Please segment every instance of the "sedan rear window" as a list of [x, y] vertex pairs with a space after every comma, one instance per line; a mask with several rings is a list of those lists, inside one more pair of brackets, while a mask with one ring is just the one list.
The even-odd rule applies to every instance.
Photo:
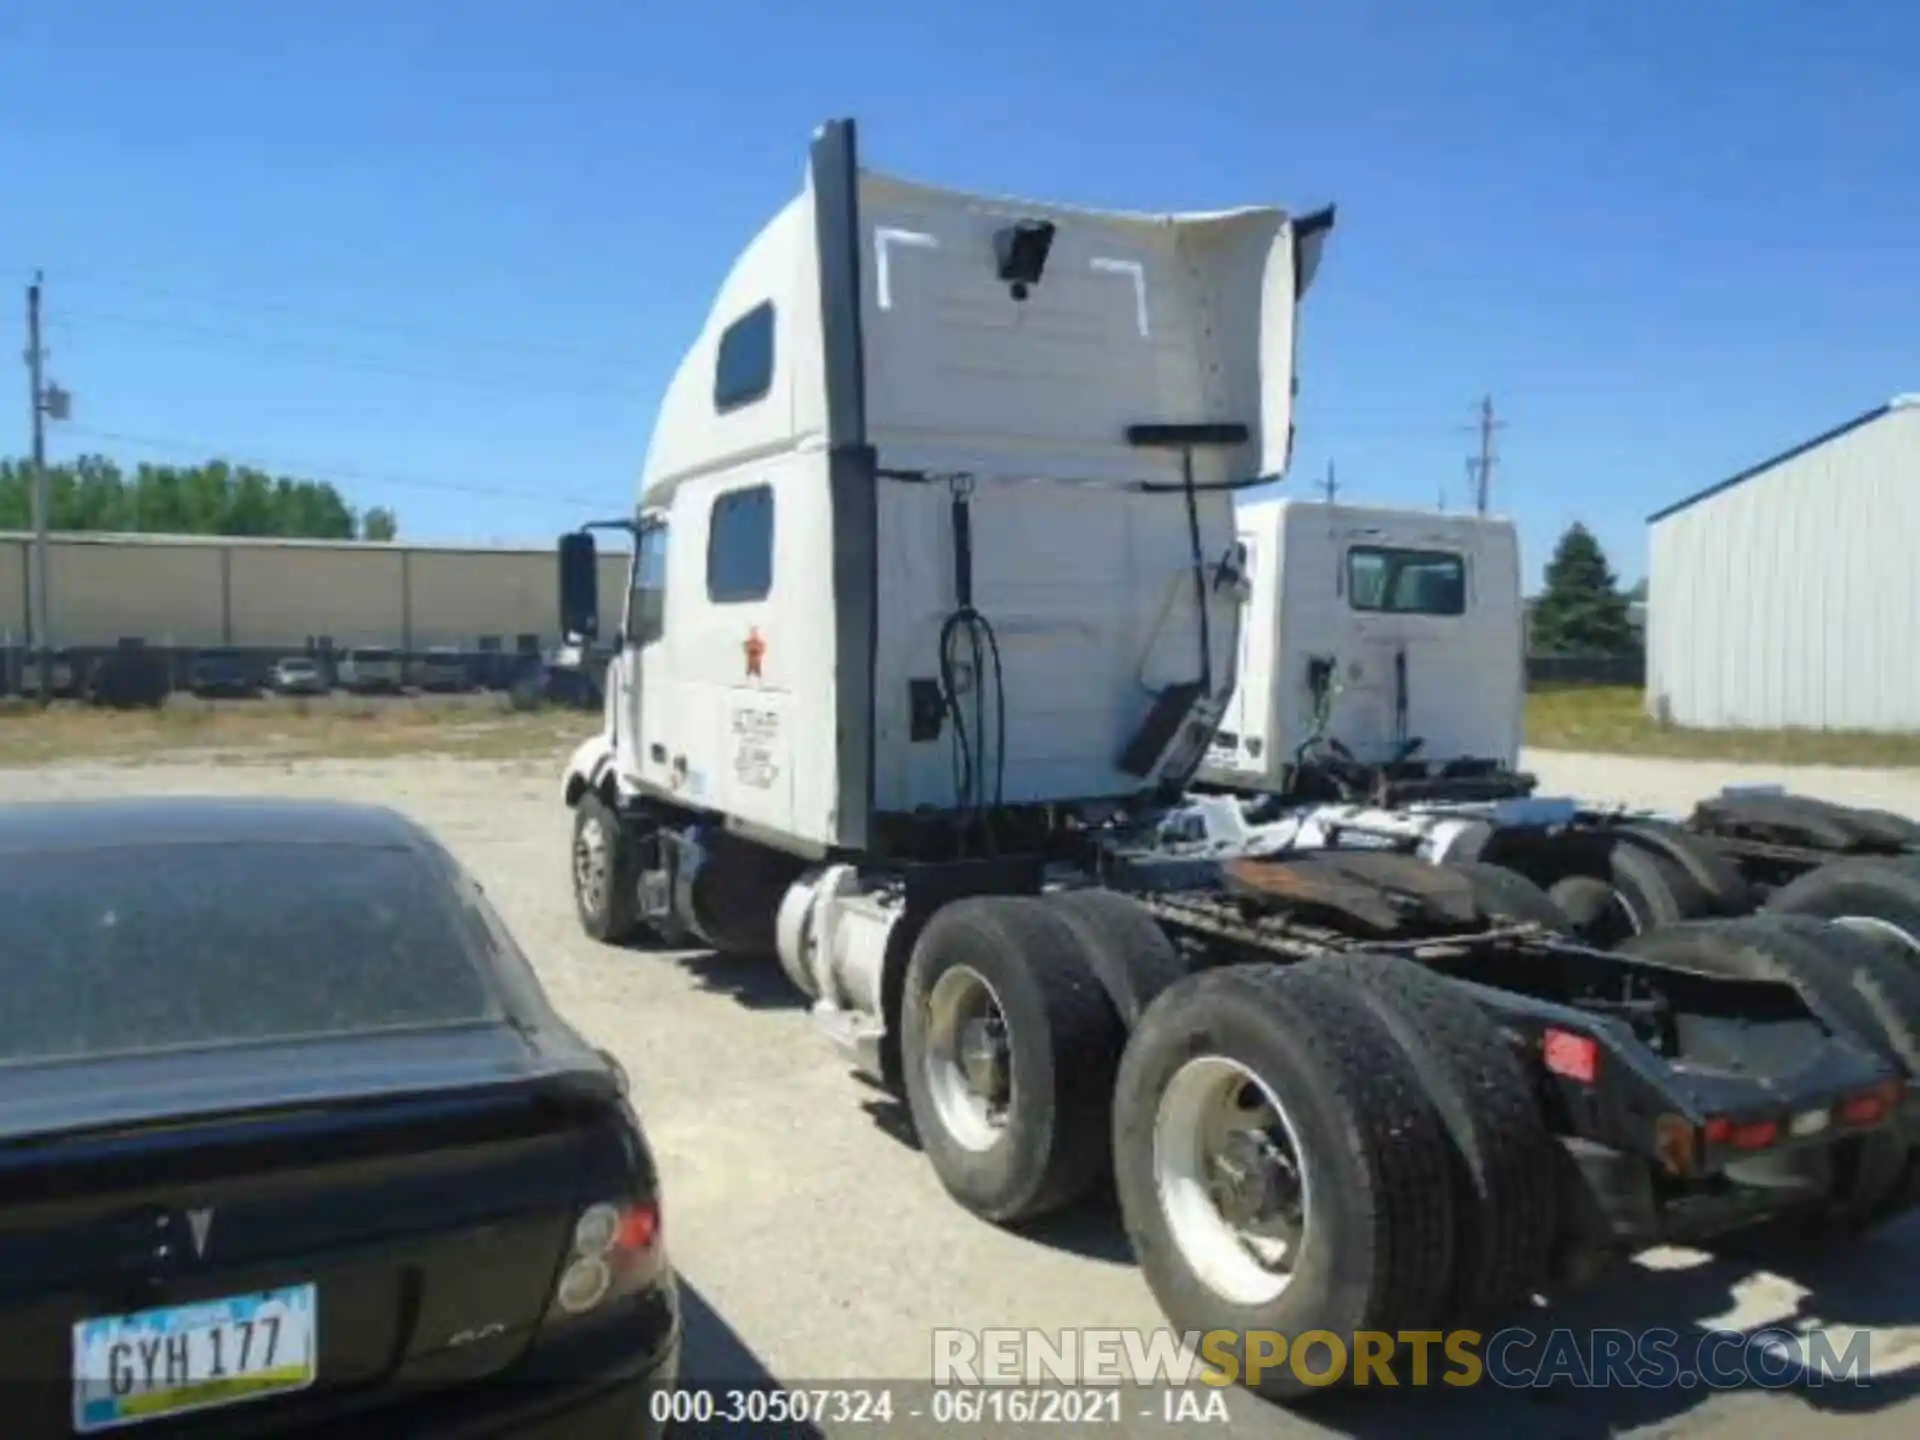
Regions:
[[86, 1058], [494, 1021], [502, 1016], [482, 938], [447, 880], [411, 850], [311, 843], [200, 843], [7, 856], [0, 878], [0, 1064]]

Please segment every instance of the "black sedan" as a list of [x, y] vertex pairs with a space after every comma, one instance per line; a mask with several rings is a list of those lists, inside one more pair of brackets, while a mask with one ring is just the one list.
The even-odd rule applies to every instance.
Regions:
[[0, 807], [0, 1371], [8, 1440], [114, 1431], [139, 1436], [632, 1436], [657, 1433], [650, 1396], [678, 1378], [680, 1303], [663, 1242], [657, 1173], [616, 1062], [590, 1046], [551, 1009], [530, 966], [477, 886], [430, 834], [390, 810], [330, 803], [167, 799]]

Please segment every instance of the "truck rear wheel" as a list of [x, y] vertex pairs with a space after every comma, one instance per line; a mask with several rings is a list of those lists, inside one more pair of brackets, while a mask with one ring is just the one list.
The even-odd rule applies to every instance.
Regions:
[[1617, 942], [1631, 932], [1613, 887], [1605, 881], [1586, 875], [1570, 875], [1557, 880], [1548, 891], [1550, 897], [1569, 918], [1573, 935], [1590, 944], [1605, 948]]
[[1768, 913], [1813, 916], [1832, 921], [1869, 938], [1884, 951], [1920, 966], [1920, 862], [1900, 857], [1863, 857], [1831, 861], [1798, 877], [1769, 896], [1764, 908]]
[[1411, 1062], [1450, 1135], [1454, 1177], [1456, 1244], [1455, 1287], [1447, 1321], [1488, 1315], [1529, 1299], [1545, 1281], [1558, 1230], [1560, 1148], [1544, 1122], [1532, 1080], [1503, 1031], [1454, 982], [1416, 963], [1393, 957], [1330, 956], [1305, 962], [1300, 968], [1352, 987], [1387, 1026]]
[[1076, 889], [1050, 893], [1045, 899], [1075, 931], [1096, 974], [1128, 1031], [1133, 1028], [1150, 1003], [1168, 986], [1186, 975], [1189, 969], [1160, 925], [1138, 902], [1125, 894], [1099, 889]]
[[1552, 934], [1571, 935], [1574, 928], [1568, 916], [1547, 892], [1519, 872], [1496, 864], [1475, 861], [1453, 863], [1450, 867], [1466, 876], [1473, 890], [1477, 907], [1491, 920], [1534, 924]]
[[1673, 858], [1638, 841], [1623, 838], [1614, 842], [1605, 854], [1605, 876], [1583, 874], [1564, 875], [1549, 891], [1570, 918], [1571, 930], [1589, 944], [1607, 948], [1661, 927], [1710, 916], [1716, 908], [1694, 876]]
[[[1114, 1098], [1115, 1183], [1132, 1248], [1151, 1289], [1175, 1330], [1233, 1332], [1234, 1379], [1274, 1399], [1297, 1399], [1321, 1389], [1335, 1362], [1353, 1357], [1356, 1333], [1440, 1324], [1452, 1286], [1455, 1224], [1447, 1135], [1413, 1063], [1373, 1010], [1337, 977], [1272, 966], [1238, 966], [1198, 973], [1169, 986], [1146, 1011], [1122, 1058]], [[1328, 1331], [1345, 1350], [1308, 1348], [1280, 1357], [1247, 1351], [1246, 1335], [1261, 1330], [1298, 1338], [1309, 1331]]]
[[1848, 996], [1852, 1005], [1845, 1018], [1884, 1054], [1902, 1066], [1910, 1077], [1920, 1078], [1920, 971], [1874, 943], [1870, 936], [1838, 922], [1801, 915], [1768, 915], [1753, 918], [1767, 925], [1774, 946], [1797, 945], [1803, 955], [1802, 966], [1810, 972], [1817, 971], [1835, 996]]
[[637, 859], [632, 841], [616, 812], [597, 794], [588, 790], [575, 803], [571, 857], [574, 900], [582, 926], [588, 935], [606, 944], [623, 945], [635, 938], [642, 928], [639, 907]]
[[[1633, 938], [1622, 951], [1705, 974], [1788, 983], [1815, 1009], [1826, 1011], [1910, 1077], [1920, 1050], [1920, 990], [1878, 951], [1824, 925], [1783, 916], [1761, 916], [1681, 925]], [[1729, 1235], [1723, 1248], [1754, 1253], [1862, 1231], [1900, 1210], [1913, 1160], [1911, 1139], [1891, 1126], [1839, 1144], [1847, 1148], [1836, 1156], [1839, 1182], [1828, 1204], [1817, 1212], [1782, 1217]]]
[[1038, 897], [996, 896], [960, 899], [935, 912], [915, 943], [907, 972], [901, 1022], [904, 1087], [919, 1140], [947, 1191], [972, 1212], [1000, 1224], [1032, 1219], [1068, 1205], [1087, 1191], [1106, 1169], [1112, 1081], [1124, 1036], [1118, 1016], [1070, 925]]
[[1619, 825], [1618, 834], [1679, 866], [1688, 875], [1707, 908], [1705, 913], [1731, 917], [1750, 915], [1758, 903], [1752, 887], [1738, 867], [1710, 838], [1664, 821], [1638, 820]]

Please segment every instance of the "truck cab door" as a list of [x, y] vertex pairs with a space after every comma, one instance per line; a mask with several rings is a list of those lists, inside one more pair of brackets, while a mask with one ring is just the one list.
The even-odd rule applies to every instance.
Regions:
[[665, 610], [669, 530], [665, 517], [649, 517], [642, 522], [637, 534], [622, 630], [623, 647], [609, 698], [615, 709], [617, 762], [621, 772], [655, 785], [668, 785], [670, 769], [662, 726], [664, 716], [661, 704], [666, 630]]

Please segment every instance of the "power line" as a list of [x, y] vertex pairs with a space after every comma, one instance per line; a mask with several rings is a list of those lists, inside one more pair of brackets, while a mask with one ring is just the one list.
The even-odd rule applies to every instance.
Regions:
[[[312, 320], [316, 308], [310, 299], [300, 303], [253, 294], [240, 296], [225, 288], [221, 292], [195, 291], [122, 279], [109, 272], [84, 267], [77, 271], [62, 269], [61, 278], [70, 286], [95, 287], [127, 295], [182, 302], [197, 308], [230, 313], [236, 310], [257, 314]], [[557, 359], [568, 359], [591, 367], [617, 368], [627, 361], [606, 352], [561, 344], [536, 337], [514, 336], [511, 348], [520, 355], [535, 352]], [[394, 326], [369, 326], [356, 315], [353, 325], [354, 333], [412, 342], [421, 339], [419, 332]]]
[[[221, 328], [182, 324], [107, 311], [69, 308], [64, 315], [110, 330], [115, 328], [153, 337], [169, 347], [242, 354], [342, 370], [521, 394], [538, 391], [597, 400], [617, 400], [636, 404], [646, 398], [640, 388], [611, 382], [558, 382], [542, 377], [512, 378], [423, 366], [381, 357], [351, 355], [324, 346], [276, 341]], [[73, 327], [63, 318], [62, 329], [85, 334], [85, 327]]]
[[593, 498], [550, 490], [534, 491], [465, 482], [444, 481], [324, 465], [312, 466], [234, 453], [229, 447], [205, 442], [72, 426], [68, 433], [85, 438], [196, 457], [204, 461], [217, 458], [238, 466], [345, 486], [369, 485], [457, 494], [483, 498], [565, 502], [582, 506], [605, 506], [605, 497]]

